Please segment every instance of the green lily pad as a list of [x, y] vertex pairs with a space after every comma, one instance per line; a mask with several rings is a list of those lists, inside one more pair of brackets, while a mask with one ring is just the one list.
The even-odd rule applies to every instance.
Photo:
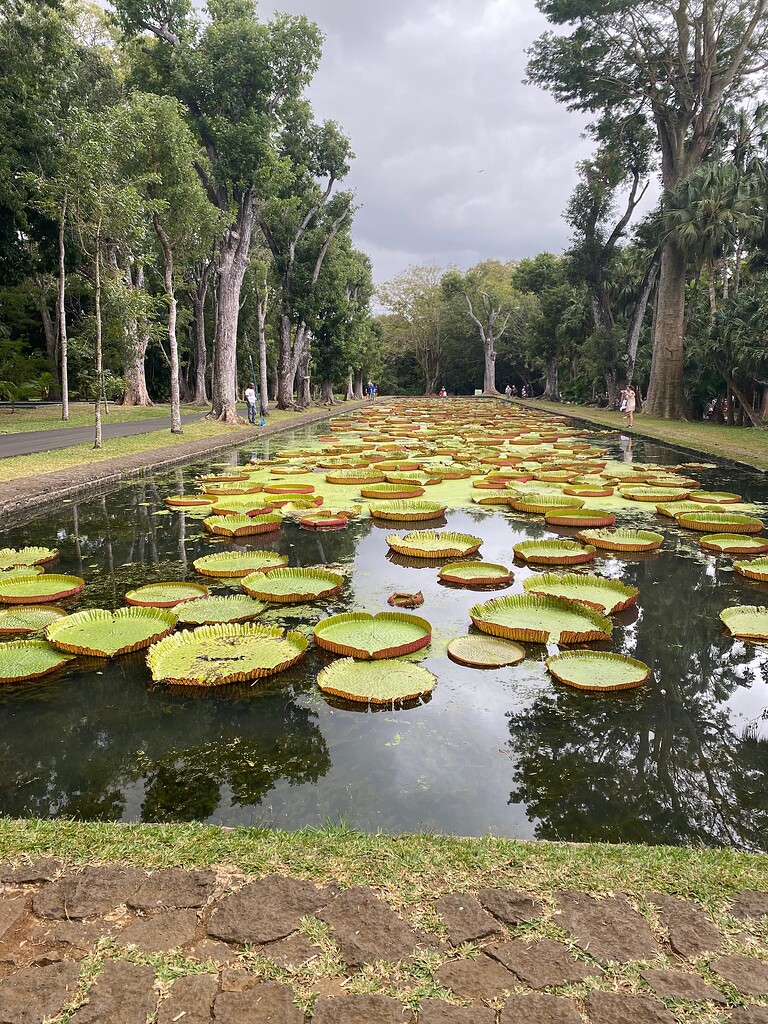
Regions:
[[256, 618], [266, 609], [267, 605], [244, 594], [222, 596], [208, 596], [185, 602], [176, 608], [179, 624], [186, 625], [205, 625], [246, 622]]
[[768, 557], [763, 558], [757, 558], [750, 560], [738, 561], [734, 561], [733, 565], [737, 573], [747, 578], [761, 582], [768, 582]]
[[0, 636], [16, 634], [30, 634], [41, 632], [50, 624], [67, 615], [66, 610], [53, 606], [16, 606], [0, 610]]
[[128, 606], [170, 608], [184, 602], [207, 596], [209, 592], [207, 587], [200, 584], [181, 582], [163, 582], [146, 585], [126, 592], [125, 601]]
[[247, 576], [255, 572], [261, 572], [287, 565], [288, 557], [272, 551], [252, 551], [250, 552], [223, 552], [204, 556], [194, 561], [193, 566], [198, 573], [206, 576], [226, 578], [234, 578]]
[[557, 508], [550, 512], [545, 513], [545, 521], [550, 525], [556, 525], [577, 528], [605, 528], [615, 525], [615, 515], [608, 511], [589, 509], [570, 510], [561, 508]]
[[450, 641], [447, 647], [447, 652], [452, 659], [462, 664], [482, 668], [501, 667], [516, 664], [523, 660], [526, 655], [524, 648], [508, 640], [489, 635], [474, 635], [470, 634]]
[[26, 604], [50, 602], [66, 599], [84, 590], [85, 583], [83, 579], [77, 576], [56, 574], [22, 576], [0, 581], [0, 603], [9, 604]]
[[30, 546], [21, 549], [5, 548], [0, 550], [0, 571], [25, 566], [33, 566], [42, 565], [54, 561], [58, 556], [58, 551], [44, 547]]
[[741, 503], [743, 500], [740, 495], [730, 492], [725, 492], [705, 491], [700, 490], [691, 492], [690, 499], [693, 504], [724, 505]]
[[514, 577], [513, 571], [502, 565], [482, 562], [458, 562], [446, 565], [440, 570], [439, 579], [448, 582], [470, 586], [504, 585], [513, 581]]
[[384, 473], [380, 470], [376, 468], [361, 468], [357, 469], [335, 469], [326, 474], [326, 482], [334, 484], [359, 485], [374, 483], [380, 483], [385, 481]]
[[244, 591], [252, 597], [264, 601], [278, 603], [294, 603], [307, 602], [331, 596], [339, 592], [344, 582], [344, 577], [330, 571], [312, 568], [278, 568], [267, 572], [255, 573], [243, 579], [241, 584]]
[[376, 615], [360, 612], [353, 612], [332, 616], [318, 623], [314, 631], [315, 639], [319, 646], [338, 654], [361, 659], [383, 659], [394, 658], [417, 651], [431, 642], [431, 624], [419, 616], [397, 612], [383, 612]]
[[535, 540], [518, 543], [514, 548], [515, 555], [531, 564], [557, 565], [582, 564], [595, 559], [595, 548], [589, 545], [584, 545], [571, 540]]
[[645, 502], [670, 502], [686, 500], [690, 494], [690, 490], [682, 488], [671, 488], [637, 485], [620, 486], [620, 492], [622, 496], [630, 500]]
[[279, 627], [245, 623], [206, 625], [194, 630], [169, 636], [154, 645], [148, 653], [147, 660], [154, 682], [165, 681], [173, 685], [211, 687], [253, 680], [282, 672], [297, 662], [306, 654], [308, 639], [299, 632], [284, 633]]
[[762, 538], [749, 535], [731, 534], [710, 534], [700, 538], [701, 549], [718, 551], [730, 554], [762, 554], [768, 552], [768, 538]]
[[8, 580], [26, 576], [26, 577], [43, 575], [45, 571], [43, 567], [39, 566], [21, 566], [0, 571], [0, 581]]
[[401, 500], [421, 497], [425, 492], [423, 487], [417, 486], [408, 486], [404, 484], [392, 483], [385, 482], [361, 487], [361, 496], [365, 498], [377, 500]]
[[764, 528], [763, 522], [759, 519], [748, 515], [729, 512], [717, 513], [712, 510], [697, 512], [684, 512], [676, 517], [676, 522], [682, 527], [696, 531], [711, 532], [754, 534], [761, 533]]
[[381, 705], [410, 701], [431, 693], [437, 681], [435, 676], [424, 668], [406, 661], [389, 660], [375, 661], [356, 661], [350, 657], [335, 662], [321, 671], [317, 678], [318, 685], [324, 693], [352, 701]]
[[227, 516], [231, 515], [252, 517], [258, 515], [270, 515], [274, 508], [273, 502], [266, 496], [262, 494], [254, 494], [252, 495], [238, 495], [218, 497], [210, 512], [214, 516]]
[[413, 500], [395, 501], [383, 502], [377, 505], [371, 505], [369, 509], [372, 516], [377, 519], [406, 521], [411, 520], [423, 520], [439, 518], [445, 513], [446, 507], [437, 502]]
[[731, 635], [741, 638], [759, 641], [768, 641], [768, 607], [762, 606], [745, 606], [726, 607], [720, 614], [720, 618]]
[[611, 692], [640, 687], [650, 677], [650, 668], [642, 662], [632, 658], [614, 653], [578, 650], [560, 653], [547, 659], [546, 664], [551, 674], [559, 681], [580, 690], [595, 692]]
[[276, 514], [269, 514], [258, 516], [236, 515], [208, 517], [203, 522], [204, 528], [210, 533], [225, 536], [243, 536], [278, 531], [282, 522], [281, 516]]
[[637, 588], [623, 584], [622, 582], [593, 575], [543, 573], [532, 577], [524, 581], [523, 586], [526, 592], [557, 597], [574, 602], [579, 602], [595, 609], [604, 614], [613, 614], [624, 610], [635, 603], [639, 592]]
[[387, 540], [388, 547], [399, 554], [417, 558], [432, 559], [440, 559], [463, 556], [477, 552], [482, 544], [482, 539], [476, 536], [447, 531], [440, 532], [428, 531], [414, 531], [402, 537], [396, 534], [388, 535]]
[[543, 514], [556, 508], [581, 508], [584, 503], [584, 499], [574, 496], [559, 494], [555, 495], [527, 492], [517, 497], [513, 496], [511, 500], [512, 507], [516, 510], [531, 513], [538, 513]]
[[16, 683], [41, 678], [54, 672], [74, 659], [73, 655], [65, 654], [55, 649], [45, 640], [18, 640], [0, 644], [0, 683]]
[[579, 606], [560, 598], [528, 594], [496, 598], [483, 604], [479, 604], [470, 609], [470, 616], [474, 624], [484, 632], [509, 639], [529, 642], [566, 644], [590, 642], [609, 638], [613, 627], [610, 619], [585, 606]]
[[169, 508], [180, 509], [201, 507], [205, 508], [213, 503], [213, 496], [189, 495], [173, 495], [165, 499], [166, 504]]
[[[676, 519], [680, 514], [690, 512], [698, 512], [702, 511], [702, 507], [700, 503], [688, 500], [689, 501], [667, 502], [656, 504], [656, 511], [664, 517]], [[726, 511], [724, 506], [710, 506], [708, 510], [714, 512]]]
[[175, 613], [167, 609], [138, 607], [124, 607], [112, 612], [102, 609], [91, 609], [74, 613], [49, 625], [46, 630], [46, 638], [58, 649], [78, 654], [109, 658], [145, 648], [170, 633], [176, 625], [177, 617]]
[[652, 531], [625, 529], [588, 529], [579, 532], [577, 535], [579, 539], [596, 548], [611, 550], [636, 552], [654, 550], [660, 547], [663, 542], [663, 536]]

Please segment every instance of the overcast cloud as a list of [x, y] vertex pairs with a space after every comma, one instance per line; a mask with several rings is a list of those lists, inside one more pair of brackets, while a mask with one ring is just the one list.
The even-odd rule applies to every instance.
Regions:
[[350, 136], [356, 156], [347, 184], [356, 190], [361, 207], [355, 219], [355, 244], [372, 257], [376, 282], [387, 280], [410, 265], [430, 262], [467, 267], [484, 258], [514, 259], [547, 250], [559, 252], [568, 244], [568, 229], [561, 216], [575, 181], [574, 165], [592, 150], [581, 136], [585, 122], [535, 87], [523, 85], [527, 47], [547, 26], [531, 0], [280, 0], [279, 10], [308, 15], [326, 34], [324, 58], [310, 94], [318, 117], [338, 120]]

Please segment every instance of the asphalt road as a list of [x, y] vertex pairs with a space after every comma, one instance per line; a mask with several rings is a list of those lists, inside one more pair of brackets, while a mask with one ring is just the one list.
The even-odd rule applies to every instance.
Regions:
[[[0, 459], [63, 448], [78, 444], [87, 443], [93, 444], [94, 436], [94, 426], [0, 434]], [[145, 420], [110, 423], [106, 414], [102, 419], [102, 438], [118, 438], [147, 433], [164, 429], [170, 430], [169, 420], [164, 417]], [[182, 417], [182, 424], [198, 421], [203, 413], [197, 413]]]

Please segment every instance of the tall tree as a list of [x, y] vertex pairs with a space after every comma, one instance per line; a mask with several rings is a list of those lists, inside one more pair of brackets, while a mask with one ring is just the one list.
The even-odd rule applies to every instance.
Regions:
[[[597, 114], [597, 122], [620, 121], [643, 114], [654, 127], [664, 189], [671, 189], [695, 170], [709, 154], [726, 106], [750, 89], [758, 89], [768, 66], [765, 57], [768, 34], [767, 0], [676, 0], [672, 3], [637, 0], [538, 0], [537, 6], [554, 25], [569, 27], [567, 32], [547, 33], [534, 42], [528, 66], [529, 79], [549, 90], [572, 109]], [[686, 414], [683, 369], [687, 263], [685, 254], [671, 238], [665, 242], [662, 253], [653, 344], [653, 356], [647, 413], [666, 418], [683, 418]]]
[[446, 328], [447, 302], [441, 286], [443, 272], [436, 265], [421, 265], [412, 267], [378, 288], [376, 297], [388, 315], [380, 320], [384, 332], [385, 346], [389, 352], [401, 358], [406, 354], [414, 359], [421, 373], [424, 394], [434, 394], [444, 368], [444, 347]]

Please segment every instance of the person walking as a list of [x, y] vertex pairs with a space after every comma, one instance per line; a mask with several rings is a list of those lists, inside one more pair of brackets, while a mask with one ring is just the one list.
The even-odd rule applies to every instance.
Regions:
[[257, 399], [254, 382], [251, 382], [247, 389], [246, 388], [244, 397], [247, 405], [248, 419], [250, 425], [256, 425]]
[[634, 415], [636, 408], [636, 393], [632, 385], [627, 385], [623, 393], [622, 403], [624, 412], [627, 418], [627, 423], [628, 427], [632, 428], [634, 424]]
[[505, 389], [505, 394], [507, 398], [511, 398], [512, 394], [512, 388], [510, 384], [507, 384], [507, 385]]

